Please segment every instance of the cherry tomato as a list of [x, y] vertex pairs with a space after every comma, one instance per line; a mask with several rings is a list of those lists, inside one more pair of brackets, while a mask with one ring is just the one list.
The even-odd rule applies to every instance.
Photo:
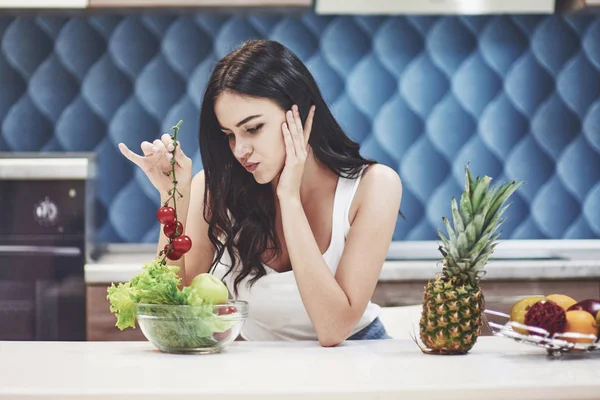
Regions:
[[183, 253], [177, 251], [173, 248], [172, 247], [169, 251], [169, 244], [166, 244], [163, 251], [166, 255], [168, 259], [172, 260], [176, 260], [180, 259], [183, 255]]
[[183, 255], [183, 254], [173, 251], [167, 255], [167, 257], [168, 259], [173, 260], [179, 260]]
[[176, 220], [175, 219], [176, 214], [174, 208], [173, 208], [169, 206], [164, 206], [160, 208], [159, 208], [157, 212], [157, 218], [161, 223], [162, 224], [167, 224], [172, 223]]
[[216, 332], [213, 334], [213, 338], [218, 341], [223, 341], [228, 338], [231, 334], [231, 329], [226, 330], [228, 331], [222, 332]]
[[165, 235], [169, 238], [172, 238], [176, 233], [176, 227], [178, 228], [177, 230], [180, 236], [181, 235], [183, 234], [183, 225], [178, 220], [176, 226], [175, 223], [171, 223], [164, 225], [163, 231]]
[[192, 243], [191, 239], [186, 235], [180, 235], [182, 236], [175, 237], [172, 241], [173, 248], [178, 252], [182, 253], [186, 253], [187, 252], [191, 249]]
[[226, 315], [236, 313], [237, 311], [236, 307], [232, 306], [229, 306], [225, 307], [219, 308], [218, 313], [218, 315]]
[[167, 258], [171, 260], [179, 260], [183, 255], [184, 254], [179, 252], [172, 250], [167, 254]]

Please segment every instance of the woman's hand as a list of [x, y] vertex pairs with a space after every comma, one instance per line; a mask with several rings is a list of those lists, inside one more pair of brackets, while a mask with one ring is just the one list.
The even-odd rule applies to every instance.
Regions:
[[[172, 170], [171, 162], [175, 148], [173, 140], [170, 134], [166, 133], [161, 136], [161, 139], [157, 139], [152, 143], [145, 141], [141, 143], [141, 149], [144, 155], [143, 157], [131, 151], [124, 143], [119, 143], [119, 149], [125, 157], [142, 169], [157, 190], [164, 195], [174, 186], [171, 177], [166, 175]], [[183, 152], [178, 141], [175, 153], [175, 173], [178, 185], [182, 189], [190, 186], [192, 177], [192, 161]]]
[[308, 142], [312, 128], [315, 106], [311, 106], [304, 128], [303, 128], [297, 105], [294, 105], [291, 110], [286, 111], [286, 122], [283, 123], [282, 128], [286, 152], [286, 156], [285, 165], [278, 182], [277, 189], [277, 194], [279, 198], [288, 197], [300, 197], [300, 186], [308, 153]]

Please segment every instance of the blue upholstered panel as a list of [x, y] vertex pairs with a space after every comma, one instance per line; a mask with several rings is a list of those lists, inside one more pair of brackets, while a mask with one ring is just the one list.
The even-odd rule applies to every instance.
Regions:
[[500, 181], [516, 178], [527, 182], [514, 197], [504, 229], [503, 238], [600, 238], [600, 20], [587, 17], [570, 18], [523, 16], [477, 17], [320, 17], [313, 14], [197, 14], [183, 16], [155, 13], [128, 15], [0, 17], [0, 151], [94, 151], [98, 153], [99, 168], [96, 239], [101, 242], [151, 242], [157, 239], [159, 225], [154, 216], [160, 200], [144, 175], [119, 154], [116, 144], [121, 141], [137, 150], [141, 141], [154, 139], [182, 118], [181, 143], [193, 158], [196, 172], [201, 169], [197, 140], [199, 107], [204, 86], [214, 62], [245, 38], [260, 37], [279, 40], [296, 52], [310, 67], [341, 124], [353, 138], [361, 142], [364, 154], [396, 169], [404, 181], [403, 211], [408, 219], [398, 221], [394, 240], [434, 240], [443, 215], [449, 215], [450, 198], [461, 193], [465, 163], [469, 161], [476, 174], [488, 174]]

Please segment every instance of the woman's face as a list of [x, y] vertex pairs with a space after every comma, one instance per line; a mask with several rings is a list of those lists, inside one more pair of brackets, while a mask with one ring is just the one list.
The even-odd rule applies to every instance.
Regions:
[[248, 172], [253, 174], [255, 180], [261, 184], [269, 183], [278, 176], [284, 167], [285, 159], [285, 147], [282, 132], [282, 125], [285, 120], [285, 111], [270, 99], [246, 97], [232, 92], [224, 92], [218, 96], [215, 102], [215, 113], [223, 134], [227, 136], [231, 150], [236, 159], [242, 164]]

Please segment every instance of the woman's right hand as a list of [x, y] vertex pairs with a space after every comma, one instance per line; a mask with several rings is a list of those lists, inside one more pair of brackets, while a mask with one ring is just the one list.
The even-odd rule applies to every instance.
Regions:
[[[164, 175], [172, 170], [171, 161], [173, 157], [174, 144], [170, 134], [166, 133], [161, 136], [161, 139], [157, 139], [152, 143], [145, 141], [141, 143], [141, 149], [144, 155], [140, 156], [132, 151], [122, 142], [118, 146], [122, 154], [132, 162], [142, 169], [156, 189], [163, 195], [167, 195], [168, 191], [173, 188], [172, 177]], [[192, 172], [192, 160], [185, 155], [181, 149], [179, 141], [175, 153], [175, 172], [178, 188], [185, 188], [191, 186]]]

